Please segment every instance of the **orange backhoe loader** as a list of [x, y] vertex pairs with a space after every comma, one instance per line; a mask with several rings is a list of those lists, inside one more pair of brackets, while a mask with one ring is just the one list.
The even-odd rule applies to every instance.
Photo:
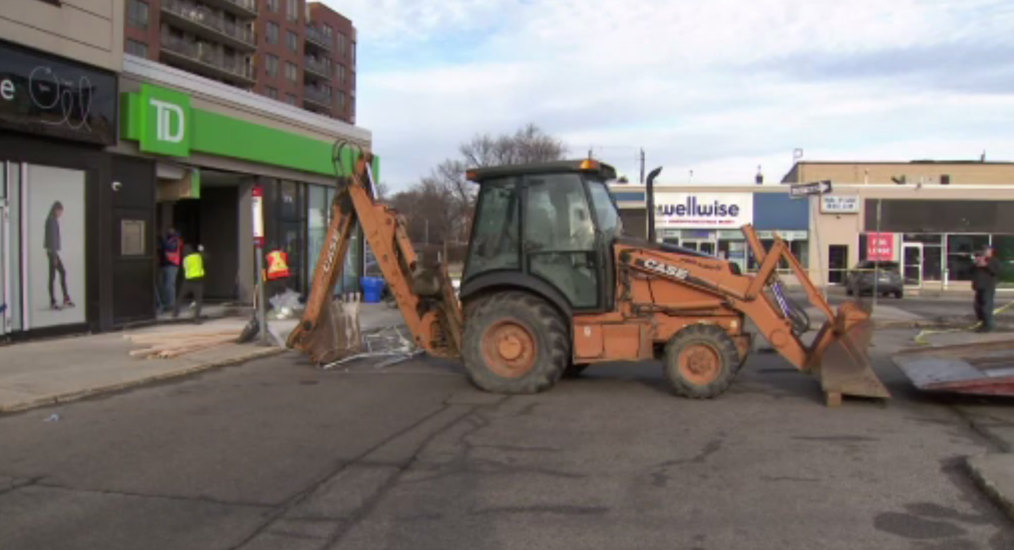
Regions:
[[[766, 251], [749, 225], [741, 228], [760, 267], [755, 274], [742, 274], [736, 264], [694, 251], [624, 236], [619, 212], [606, 184], [616, 178], [613, 167], [591, 159], [530, 165], [516, 165], [470, 170], [466, 177], [479, 186], [464, 274], [456, 295], [443, 265], [417, 259], [398, 213], [375, 200], [369, 153], [356, 152], [352, 172], [340, 175], [327, 240], [318, 261], [302, 322], [289, 337], [287, 347], [304, 351], [317, 364], [335, 359], [347, 344], [333, 314], [332, 293], [355, 222], [360, 224], [416, 345], [434, 356], [461, 358], [472, 383], [483, 390], [498, 393], [532, 393], [550, 389], [564, 374], [576, 374], [589, 364], [621, 360], [660, 360], [676, 394], [691, 398], [713, 398], [727, 389], [752, 349], [751, 334], [745, 330], [748, 317], [774, 349], [801, 371], [818, 374], [829, 406], [839, 405], [843, 395], [889, 398], [888, 391], [872, 371], [867, 355], [872, 323], [858, 304], [848, 302], [833, 312], [780, 238]], [[787, 263], [812, 303], [827, 319], [809, 346], [801, 340], [810, 320], [783, 292], [776, 268]]]

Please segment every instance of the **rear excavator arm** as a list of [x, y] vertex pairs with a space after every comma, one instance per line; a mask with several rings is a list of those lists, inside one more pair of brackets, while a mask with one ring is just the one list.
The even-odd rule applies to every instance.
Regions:
[[[624, 294], [633, 312], [650, 310], [671, 315], [721, 316], [736, 312], [749, 317], [775, 350], [801, 371], [820, 373], [823, 389], [832, 401], [842, 394], [887, 398], [889, 393], [870, 368], [866, 352], [872, 327], [868, 315], [852, 302], [843, 303], [836, 314], [814, 286], [801, 265], [789, 251], [786, 243], [776, 236], [770, 250], [765, 250], [748, 224], [742, 230], [760, 266], [756, 274], [743, 275], [731, 269], [731, 264], [716, 258], [706, 258], [635, 246], [618, 250], [620, 268], [640, 274], [647, 286], [638, 291], [638, 282], [629, 282]], [[806, 293], [810, 303], [825, 315], [827, 319], [810, 345], [805, 344], [792, 316], [792, 307], [779, 288], [777, 268], [782, 259], [786, 262]], [[652, 286], [652, 280], [666, 282]]]
[[[340, 273], [357, 220], [416, 345], [435, 356], [454, 357], [459, 355], [462, 320], [459, 304], [446, 272], [445, 264], [437, 266], [422, 266], [418, 261], [398, 212], [374, 200], [372, 178], [369, 167], [373, 155], [367, 152], [355, 158], [352, 173], [339, 176], [337, 193], [331, 205], [331, 219], [314, 273], [302, 320], [287, 340], [287, 347], [303, 351], [318, 365], [340, 358], [351, 345], [340, 317], [333, 310], [333, 289]], [[339, 147], [336, 158], [342, 155]]]

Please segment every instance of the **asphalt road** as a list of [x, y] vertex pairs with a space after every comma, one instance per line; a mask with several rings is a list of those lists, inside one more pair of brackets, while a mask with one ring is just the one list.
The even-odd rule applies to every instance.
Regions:
[[[731, 389], [716, 401], [695, 402], [670, 396], [657, 364], [594, 366], [583, 379], [565, 381], [544, 395], [504, 398], [472, 390], [454, 365], [426, 359], [381, 370], [361, 366], [349, 372], [316, 371], [288, 354], [172, 383], [0, 419], [0, 547], [4, 549], [174, 549], [545, 549], [820, 549], [991, 550], [1014, 548], [1013, 525], [968, 481], [960, 457], [996, 450], [997, 443], [972, 425], [959, 408], [913, 392], [895, 369], [880, 360], [877, 367], [896, 396], [889, 404], [850, 400], [840, 409], [825, 409], [817, 381], [798, 373], [774, 354], [753, 356]], [[881, 333], [874, 351], [881, 354], [907, 335]]]

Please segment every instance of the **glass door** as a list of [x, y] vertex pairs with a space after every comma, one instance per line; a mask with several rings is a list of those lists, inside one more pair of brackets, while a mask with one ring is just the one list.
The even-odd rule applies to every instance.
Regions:
[[923, 270], [923, 243], [904, 243], [903, 248], [902, 273], [905, 286], [917, 288], [921, 286]]
[[5, 335], [9, 332], [10, 309], [8, 305], [10, 293], [8, 272], [9, 266], [7, 252], [9, 248], [9, 221], [7, 201], [6, 178], [7, 170], [6, 163], [0, 161], [0, 336]]

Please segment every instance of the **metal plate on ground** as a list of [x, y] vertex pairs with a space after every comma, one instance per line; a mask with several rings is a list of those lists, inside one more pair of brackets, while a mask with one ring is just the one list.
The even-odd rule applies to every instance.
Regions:
[[891, 357], [894, 363], [909, 379], [918, 388], [925, 391], [937, 391], [986, 395], [1014, 395], [1014, 342], [991, 342], [978, 344], [940, 347], [899, 353]]

